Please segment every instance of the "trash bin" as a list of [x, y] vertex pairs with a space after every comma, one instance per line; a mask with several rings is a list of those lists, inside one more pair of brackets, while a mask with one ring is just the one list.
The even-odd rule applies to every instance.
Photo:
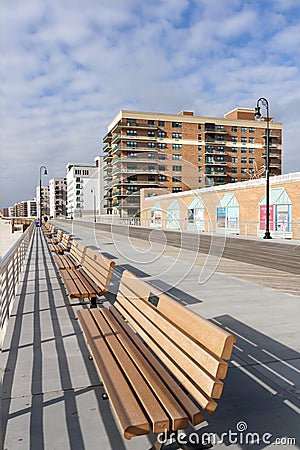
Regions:
[[36, 221], [35, 224], [36, 227], [39, 227], [39, 221]]

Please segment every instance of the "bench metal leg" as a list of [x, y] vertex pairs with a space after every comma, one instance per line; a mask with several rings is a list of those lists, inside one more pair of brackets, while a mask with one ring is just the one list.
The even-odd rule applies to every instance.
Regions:
[[90, 297], [90, 301], [91, 303], [90, 308], [97, 308], [97, 301], [96, 297], [92, 297], [91, 299]]

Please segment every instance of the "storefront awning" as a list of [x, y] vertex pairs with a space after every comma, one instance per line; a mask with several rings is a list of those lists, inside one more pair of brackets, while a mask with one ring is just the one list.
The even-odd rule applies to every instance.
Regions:
[[229, 194], [224, 194], [222, 198], [219, 202], [217, 206], [218, 208], [231, 207], [239, 207], [239, 204], [234, 194], [232, 193], [227, 193]]
[[[273, 205], [291, 205], [292, 203], [284, 187], [280, 187], [282, 188], [276, 188], [270, 189], [270, 204]], [[266, 195], [265, 195], [260, 202], [259, 205], [266, 205]]]
[[181, 209], [179, 207], [179, 204], [177, 200], [173, 200], [169, 205], [167, 208], [167, 211], [177, 210]]
[[204, 206], [201, 198], [197, 197], [195, 198], [194, 198], [188, 207], [188, 209], [204, 209]]

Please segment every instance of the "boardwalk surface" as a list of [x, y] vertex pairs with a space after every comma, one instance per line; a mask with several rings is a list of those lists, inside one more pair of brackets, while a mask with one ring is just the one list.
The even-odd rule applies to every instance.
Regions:
[[[217, 440], [223, 433], [236, 432], [238, 422], [246, 422], [249, 432], [258, 433], [261, 439], [265, 433], [271, 434], [270, 443], [281, 437], [296, 438], [298, 445], [291, 442], [279, 448], [299, 448], [299, 384], [300, 364], [299, 313], [300, 297], [296, 286], [291, 295], [283, 292], [282, 286], [265, 286], [270, 282], [262, 276], [264, 268], [249, 264], [248, 281], [237, 269], [234, 261], [222, 259], [218, 262], [213, 255], [204, 272], [200, 272], [205, 257], [199, 254], [195, 260], [188, 250], [179, 256], [175, 248], [167, 247], [158, 260], [159, 247], [133, 239], [130, 243], [122, 237], [103, 232], [95, 232], [79, 226], [72, 232], [86, 244], [114, 258], [117, 270], [113, 280], [111, 291], [104, 300], [113, 302], [122, 270], [128, 268], [157, 285], [165, 288], [187, 307], [212, 320], [234, 333], [238, 339], [222, 398], [215, 414], [205, 425], [204, 432], [214, 432]], [[89, 354], [76, 319], [76, 310], [89, 306], [68, 301], [45, 242], [38, 229], [34, 236], [9, 325], [2, 353], [3, 381], [2, 392], [2, 432], [5, 449], [30, 449], [147, 450], [154, 441], [154, 435], [125, 441], [121, 436], [108, 400], [102, 400], [103, 388], [92, 362], [88, 358]], [[235, 449], [266, 448], [272, 445], [261, 441], [257, 447], [240, 443], [230, 443], [227, 436], [224, 444], [219, 443], [214, 447]]]

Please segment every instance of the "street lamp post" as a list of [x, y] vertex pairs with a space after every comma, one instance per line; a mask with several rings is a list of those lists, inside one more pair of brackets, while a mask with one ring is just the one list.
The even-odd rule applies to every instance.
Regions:
[[95, 224], [96, 222], [96, 205], [95, 190], [93, 187], [91, 190], [91, 193], [93, 193], [93, 207], [94, 219]]
[[266, 109], [267, 114], [266, 121], [267, 119], [266, 126], [266, 226], [265, 233], [262, 239], [272, 239], [270, 232], [270, 195], [269, 178], [270, 172], [269, 174], [270, 158], [270, 132], [269, 123], [270, 119], [269, 112], [269, 104], [267, 98], [262, 97], [257, 100], [257, 104], [255, 110], [255, 118], [260, 119], [262, 115], [261, 114], [260, 108], [259, 104], [261, 103]]
[[42, 174], [42, 169], [44, 169], [44, 175], [46, 176], [48, 174], [47, 169], [44, 165], [40, 166], [40, 180], [39, 178], [40, 186], [40, 206], [39, 215], [40, 227], [42, 223], [42, 184], [41, 180]]

